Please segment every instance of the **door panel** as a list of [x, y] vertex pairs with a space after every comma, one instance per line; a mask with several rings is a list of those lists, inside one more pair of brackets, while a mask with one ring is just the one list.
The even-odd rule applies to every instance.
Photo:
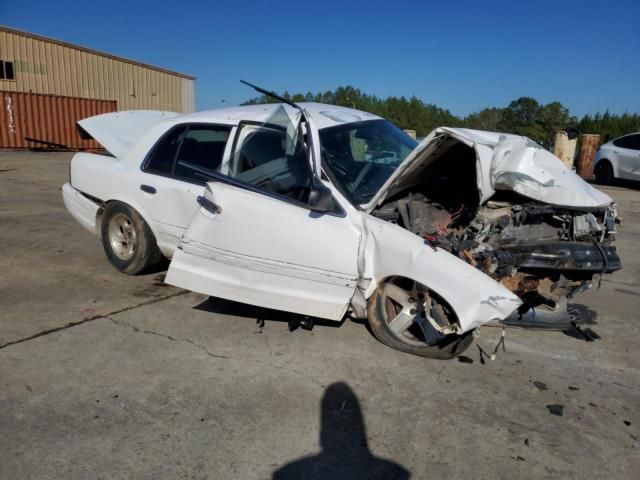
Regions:
[[346, 217], [327, 214], [321, 215], [278, 198], [220, 182], [210, 183], [204, 197], [219, 208], [219, 213], [212, 213], [215, 209], [200, 208], [193, 218], [171, 263], [166, 282], [201, 293], [256, 305], [336, 320], [340, 320], [346, 311], [356, 286], [359, 232]]
[[613, 151], [616, 155], [618, 164], [619, 176], [622, 178], [633, 180], [640, 180], [640, 135], [634, 134], [635, 135], [630, 135], [614, 140], [614, 144]]
[[155, 189], [156, 193], [149, 193], [141, 188], [140, 195], [140, 203], [155, 223], [158, 234], [157, 241], [161, 249], [173, 249], [178, 245], [180, 237], [198, 208], [197, 197], [204, 193], [205, 186], [190, 183], [158, 175], [144, 173], [138, 176], [140, 180], [140, 186], [151, 187]]
[[619, 174], [620, 178], [634, 180], [634, 166], [640, 158], [638, 156], [638, 152], [630, 149], [618, 147], [614, 149], [618, 162], [618, 166]]
[[624, 163], [625, 165], [624, 169], [628, 179], [633, 180], [640, 180], [640, 149], [637, 150], [633, 149], [626, 149], [625, 154]]
[[143, 167], [144, 172], [140, 176], [141, 203], [153, 220], [157, 228], [159, 246], [165, 253], [173, 251], [192, 216], [197, 210], [197, 198], [204, 193], [204, 186], [221, 164], [225, 155], [231, 130], [230, 126], [197, 123], [177, 125], [171, 128], [163, 135], [152, 149]]

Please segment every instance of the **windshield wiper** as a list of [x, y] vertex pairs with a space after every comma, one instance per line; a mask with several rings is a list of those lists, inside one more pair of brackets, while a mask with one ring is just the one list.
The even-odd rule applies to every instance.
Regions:
[[274, 92], [267, 90], [255, 85], [241, 79], [240, 82], [246, 85], [267, 96], [269, 96], [283, 103], [285, 103], [299, 110], [304, 114], [304, 109], [300, 106], [294, 102], [283, 97], [279, 95]]

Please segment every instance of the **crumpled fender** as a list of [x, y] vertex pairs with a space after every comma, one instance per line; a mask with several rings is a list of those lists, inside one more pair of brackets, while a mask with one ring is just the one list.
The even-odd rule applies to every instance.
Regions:
[[359, 260], [359, 268], [365, 281], [370, 281], [365, 287], [364, 296], [368, 299], [373, 293], [381, 281], [390, 276], [403, 276], [419, 282], [443, 297], [453, 309], [458, 317], [462, 332], [469, 331], [493, 320], [503, 320], [523, 303], [517, 296], [500, 284], [470, 265], [440, 248], [434, 250], [420, 237], [398, 226], [363, 213], [364, 243]]

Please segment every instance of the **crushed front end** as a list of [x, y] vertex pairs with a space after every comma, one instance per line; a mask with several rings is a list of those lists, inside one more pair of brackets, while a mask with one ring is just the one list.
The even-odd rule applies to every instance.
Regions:
[[447, 200], [461, 195], [438, 196], [442, 203], [434, 201], [423, 193], [411, 193], [387, 202], [375, 211], [374, 215], [399, 225], [424, 238], [428, 247], [444, 249], [464, 260], [508, 288], [522, 299], [523, 305], [506, 322], [514, 325], [565, 328], [573, 321], [580, 321], [576, 311], [568, 310], [568, 300], [591, 287], [593, 280], [622, 268], [621, 261], [612, 243], [616, 235], [617, 213], [614, 205], [586, 210], [553, 206], [531, 200], [511, 192], [501, 192], [479, 207], [472, 202], [452, 202]]

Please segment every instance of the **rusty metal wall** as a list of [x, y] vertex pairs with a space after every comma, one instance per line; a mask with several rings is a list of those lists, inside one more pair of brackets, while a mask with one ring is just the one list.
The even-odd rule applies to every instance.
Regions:
[[101, 146], [93, 140], [86, 140], [82, 139], [76, 128], [76, 122], [81, 119], [99, 114], [117, 111], [116, 101], [109, 101], [67, 97], [61, 96], [0, 91], [0, 96], [2, 103], [0, 110], [0, 148], [47, 148], [46, 144], [26, 139], [30, 138], [72, 149], [97, 149]]
[[15, 80], [0, 79], [0, 90], [4, 91], [38, 93], [101, 100], [116, 100], [119, 110], [142, 109], [165, 110], [191, 114], [195, 108], [195, 96], [194, 77], [66, 43], [56, 40], [0, 26], [0, 60], [10, 61], [14, 63]]

